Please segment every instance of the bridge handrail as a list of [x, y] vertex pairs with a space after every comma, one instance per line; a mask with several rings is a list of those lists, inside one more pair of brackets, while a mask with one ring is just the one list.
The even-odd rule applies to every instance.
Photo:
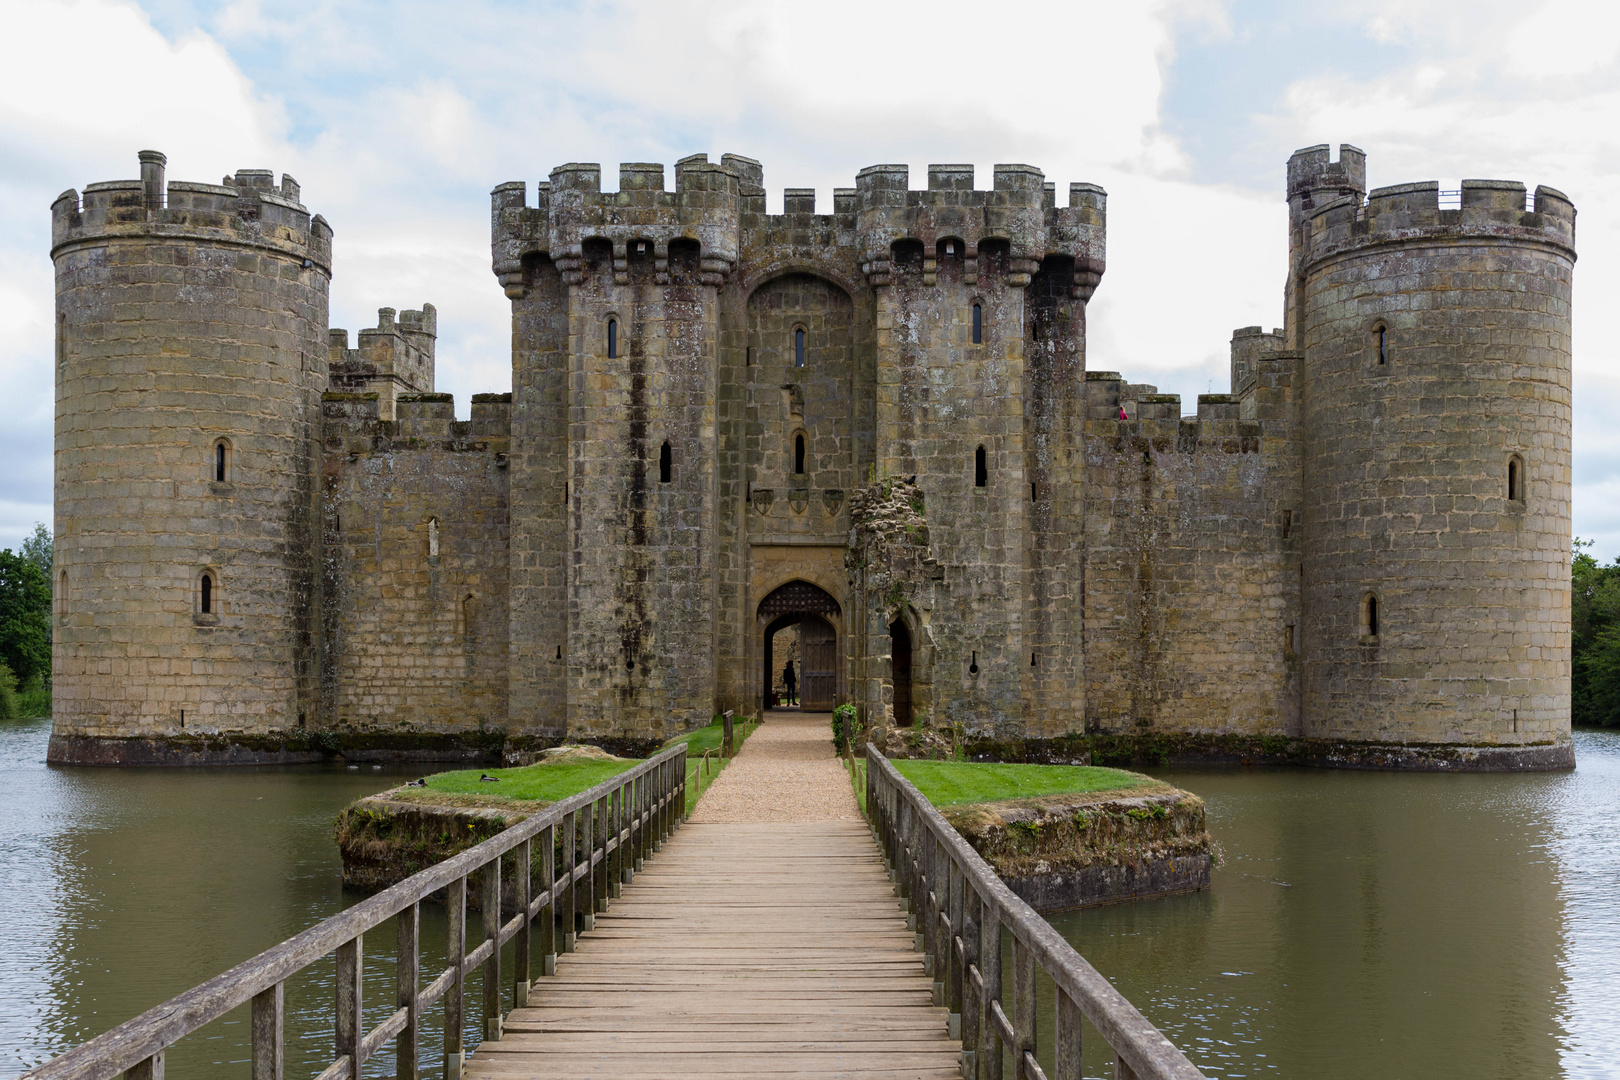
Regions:
[[[23, 1074], [21, 1080], [110, 1080], [124, 1073], [133, 1080], [162, 1080], [165, 1050], [179, 1040], [251, 1000], [252, 1080], [281, 1080], [284, 1073], [283, 1021], [285, 980], [331, 953], [337, 953], [334, 1059], [317, 1080], [357, 1078], [366, 1059], [395, 1041], [399, 1077], [416, 1076], [420, 1012], [446, 998], [445, 1035], [446, 1076], [460, 1076], [466, 975], [483, 967], [485, 1037], [501, 1037], [501, 945], [517, 938], [513, 991], [515, 1006], [525, 1005], [530, 984], [533, 923], [538, 922], [543, 973], [555, 971], [557, 921], [564, 927], [563, 951], [571, 951], [576, 911], [587, 929], [620, 885], [685, 817], [686, 746], [671, 748], [587, 790], [561, 800], [470, 849], [419, 872], [201, 984]], [[363, 934], [398, 916], [398, 1009], [369, 1032], [361, 1022]], [[419, 980], [419, 906], [442, 888], [450, 919], [444, 971], [424, 987]], [[469, 953], [466, 948], [466, 900], [469, 877], [479, 876], [485, 940]], [[501, 923], [501, 859], [510, 853], [532, 872], [514, 875], [516, 915]], [[560, 860], [541, 858], [539, 892], [534, 892], [532, 844], [555, 851], [560, 840]]]
[[[897, 891], [915, 914], [915, 931], [922, 940], [925, 962], [964, 1046], [964, 1076], [969, 1080], [1002, 1080], [1004, 1047], [1012, 1051], [1013, 1080], [1047, 1080], [1034, 1055], [1037, 1029], [1035, 975], [1037, 965], [1056, 985], [1055, 1080], [1081, 1080], [1081, 1015], [1090, 1020], [1115, 1053], [1116, 1080], [1204, 1080], [1200, 1071], [1034, 910], [1008, 888], [999, 876], [874, 745], [867, 744], [867, 811], [896, 880]], [[1012, 934], [1012, 1017], [1003, 1010], [1002, 928]]]

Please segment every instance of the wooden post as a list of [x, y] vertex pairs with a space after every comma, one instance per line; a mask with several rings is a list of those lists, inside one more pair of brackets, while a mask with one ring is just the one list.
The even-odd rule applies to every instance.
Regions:
[[465, 926], [467, 878], [461, 876], [446, 886], [447, 931], [446, 942], [446, 966], [453, 974], [451, 983], [445, 995], [444, 1024], [445, 1080], [460, 1080], [463, 1065], [465, 1000]]
[[584, 933], [594, 928], [595, 901], [595, 869], [593, 865], [600, 811], [599, 803], [594, 802], [579, 808], [579, 855], [585, 873], [578, 883], [578, 932]]
[[608, 899], [616, 899], [621, 896], [624, 879], [625, 858], [626, 788], [622, 784], [608, 794], [608, 818], [613, 848], [607, 871]]
[[1123, 1058], [1116, 1054], [1115, 1061], [1115, 1080], [1139, 1080], [1136, 1073]]
[[284, 1080], [284, 988], [281, 982], [272, 987], [253, 996], [251, 1008], [251, 1035], [252, 1039], [251, 1066], [251, 1080]]
[[557, 856], [555, 836], [556, 826], [546, 826], [539, 835], [541, 858], [540, 888], [547, 898], [539, 913], [540, 931], [541, 976], [551, 976], [555, 974], [557, 946], [556, 941], [556, 918], [559, 907], [555, 893]]
[[563, 819], [560, 869], [562, 886], [559, 898], [560, 902], [557, 915], [562, 935], [558, 952], [563, 953], [573, 953], [577, 932], [577, 889], [574, 879], [574, 872], [577, 865], [577, 812], [569, 812]]
[[363, 935], [358, 935], [337, 947], [336, 954], [337, 974], [335, 992], [336, 1003], [335, 1056], [341, 1058], [346, 1056], [350, 1059], [352, 1075], [359, 1076], [364, 1062], [360, 1052], [364, 1029], [361, 1020], [362, 1001]]
[[398, 1036], [396, 1046], [396, 1080], [419, 1080], [419, 1062], [420, 1020], [418, 1007], [419, 975], [420, 902], [416, 902], [396, 914], [397, 948], [397, 1007], [407, 1010], [406, 1025]]
[[[964, 880], [963, 923], [960, 932], [964, 948], [962, 965], [964, 970], [960, 1036], [968, 1059], [968, 1068], [964, 1070], [966, 1080], [978, 1080], [977, 1063], [982, 1040], [983, 1004], [983, 971], [980, 953], [980, 940], [982, 921], [982, 904], [972, 883]], [[976, 983], [970, 973], [976, 970], [980, 979]]]
[[945, 851], [947, 887], [947, 907], [950, 930], [946, 945], [945, 996], [950, 1018], [948, 1022], [951, 1038], [960, 1038], [961, 1023], [964, 1005], [963, 1001], [964, 965], [957, 955], [957, 941], [962, 939], [966, 953], [964, 886], [964, 875], [952, 856]]
[[605, 912], [608, 906], [609, 892], [609, 862], [607, 845], [611, 818], [611, 794], [598, 800], [595, 809], [595, 827], [593, 831], [593, 843], [602, 855], [598, 862], [593, 852], [593, 912]]
[[1002, 933], [999, 915], [992, 899], [984, 904], [979, 961], [985, 988], [981, 1004], [980, 1029], [979, 1080], [1001, 1080], [1003, 1056], [1001, 1040], [997, 1026], [991, 1017], [990, 1004], [1001, 1001], [1002, 985], [1001, 971]]
[[493, 947], [483, 966], [483, 1012], [485, 1039], [492, 1041], [500, 1041], [502, 1034], [501, 985], [501, 951], [499, 939], [501, 923], [501, 857], [497, 856], [482, 869], [482, 919], [485, 939], [491, 942]]
[[165, 1052], [160, 1050], [148, 1058], [129, 1068], [125, 1073], [125, 1080], [164, 1080], [165, 1060]]
[[518, 846], [515, 853], [514, 886], [517, 912], [521, 917], [515, 943], [514, 984], [514, 1009], [527, 1006], [531, 977], [532, 920], [529, 915], [531, 897], [533, 840], [526, 840]]
[[1080, 1009], [1060, 986], [1056, 991], [1057, 1001], [1055, 1023], [1056, 1038], [1054, 1080], [1083, 1080], [1081, 1052], [1082, 1048], [1082, 1015]]
[[723, 715], [723, 739], [721, 751], [721, 756], [726, 759], [734, 757], [734, 732], [732, 712], [728, 709]]
[[1013, 967], [1013, 1010], [1011, 1015], [1016, 1041], [1013, 1051], [1016, 1079], [1021, 1080], [1025, 1076], [1024, 1053], [1034, 1053], [1037, 1037], [1036, 990], [1034, 957], [1032, 951], [1015, 937], [1012, 943]]

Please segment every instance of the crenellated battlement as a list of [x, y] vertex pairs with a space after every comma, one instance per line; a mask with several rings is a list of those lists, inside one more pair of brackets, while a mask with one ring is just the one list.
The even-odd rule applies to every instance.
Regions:
[[354, 392], [330, 391], [322, 395], [322, 416], [325, 443], [328, 453], [356, 456], [414, 450], [433, 450], [495, 454], [502, 467], [510, 448], [511, 393], [473, 395], [470, 421], [456, 421], [453, 394], [401, 393], [393, 403], [394, 416], [383, 415], [384, 400], [376, 391]]
[[380, 395], [382, 418], [393, 419], [395, 403], [403, 393], [434, 393], [437, 316], [433, 305], [424, 303], [421, 309], [397, 312], [392, 308], [379, 308], [377, 327], [359, 330], [357, 348], [350, 349], [348, 330], [335, 328], [328, 331], [330, 384], [334, 390], [354, 392], [374, 392]]
[[300, 201], [300, 184], [285, 174], [277, 186], [270, 170], [242, 170], [217, 184], [165, 180], [166, 157], [155, 151], [140, 152], [141, 179], [89, 183], [81, 194], [73, 188], [64, 192], [52, 203], [52, 255], [70, 245], [122, 236], [163, 237], [195, 237], [267, 248], [302, 262], [330, 276], [332, 230], [321, 215], [312, 215]]
[[[1364, 201], [1355, 195], [1343, 196], [1307, 212], [1303, 226], [1304, 262], [1314, 262], [1343, 252], [1382, 244], [1437, 239], [1488, 238], [1550, 244], [1575, 254], [1575, 209], [1569, 197], [1551, 187], [1539, 186], [1529, 198], [1522, 182], [1495, 180], [1463, 180], [1459, 192], [1443, 194], [1437, 181], [1401, 184], [1373, 190]], [[1455, 198], [1454, 207], [1444, 205]]]
[[[549, 255], [571, 285], [610, 262], [615, 284], [628, 284], [636, 256], [650, 256], [656, 283], [671, 281], [670, 246], [683, 241], [698, 242], [697, 278], [705, 285], [724, 282], [750, 241], [774, 249], [812, 241], [821, 249], [847, 246], [872, 285], [888, 284], [897, 243], [920, 241], [929, 264], [947, 251], [965, 259], [963, 281], [975, 282], [979, 244], [989, 241], [1005, 246], [1009, 281], [1022, 286], [1049, 255], [1075, 259], [1075, 295], [1089, 299], [1105, 267], [1106, 193], [1095, 184], [1071, 183], [1067, 206], [1058, 206], [1055, 188], [1031, 165], [995, 165], [991, 189], [975, 189], [972, 165], [929, 165], [927, 188], [911, 190], [907, 165], [876, 165], [859, 171], [855, 187], [834, 189], [831, 214], [817, 214], [814, 188], [785, 188], [782, 214], [767, 214], [762, 166], [755, 160], [728, 153], [715, 165], [700, 153], [677, 162], [675, 191], [665, 191], [664, 166], [646, 163], [621, 163], [618, 192], [603, 192], [601, 165], [575, 162], [553, 170], [548, 181], [537, 185], [534, 205], [529, 204], [526, 183], [504, 183], [492, 191], [493, 269], [510, 296], [523, 295], [523, 260], [529, 255]], [[931, 284], [935, 268], [923, 266]], [[592, 244], [604, 250], [593, 257]]]

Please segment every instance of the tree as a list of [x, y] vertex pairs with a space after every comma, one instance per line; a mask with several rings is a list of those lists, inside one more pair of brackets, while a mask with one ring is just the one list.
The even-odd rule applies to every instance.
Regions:
[[54, 546], [52, 534], [43, 523], [36, 522], [35, 531], [21, 542], [19, 553], [40, 568], [49, 581], [54, 562]]
[[1620, 725], [1620, 557], [1614, 565], [1604, 566], [1583, 549], [1591, 547], [1593, 542], [1576, 539], [1572, 570], [1572, 718], [1575, 724]]
[[51, 593], [49, 573], [27, 556], [0, 548], [0, 661], [13, 672], [19, 683], [26, 686], [37, 676], [42, 679], [49, 679], [51, 658]]

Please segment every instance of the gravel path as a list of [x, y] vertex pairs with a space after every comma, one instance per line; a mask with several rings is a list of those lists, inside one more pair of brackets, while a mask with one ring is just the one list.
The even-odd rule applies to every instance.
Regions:
[[862, 821], [846, 770], [834, 754], [831, 741], [831, 713], [796, 714], [772, 712], [698, 801], [690, 820], [695, 823]]

